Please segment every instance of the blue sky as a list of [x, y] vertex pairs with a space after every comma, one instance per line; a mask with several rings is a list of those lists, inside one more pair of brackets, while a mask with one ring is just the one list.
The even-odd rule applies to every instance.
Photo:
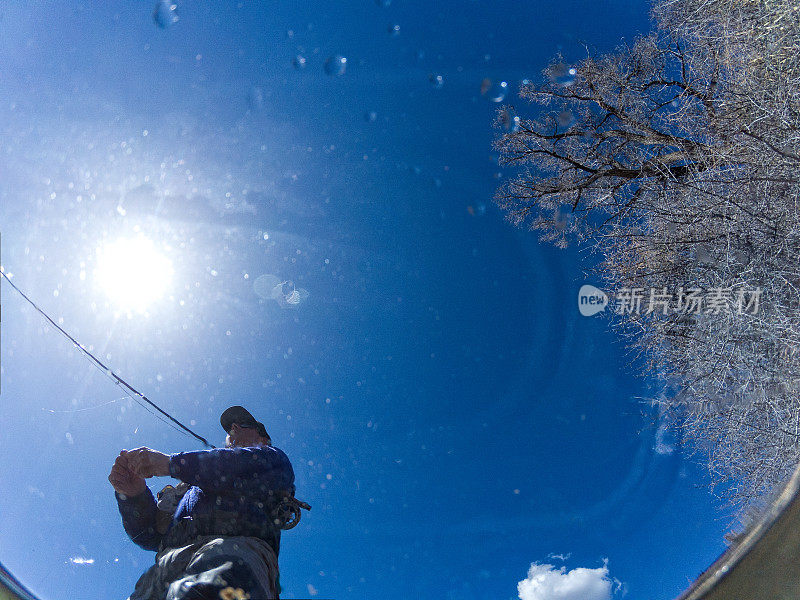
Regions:
[[[505, 222], [490, 198], [504, 176], [490, 155], [496, 105], [480, 95], [481, 80], [508, 81], [510, 101], [523, 116], [527, 107], [514, 95], [522, 78], [535, 78], [559, 50], [569, 62], [610, 49], [651, 28], [644, 2], [413, 2], [305, 3], [177, 1], [177, 22], [162, 30], [152, 21], [153, 3], [8, 1], [0, 11], [0, 226], [3, 266], [55, 319], [147, 396], [219, 446], [225, 440], [217, 418], [228, 405], [243, 404], [265, 423], [273, 441], [293, 459], [299, 497], [314, 506], [297, 528], [283, 535], [280, 559], [285, 598], [431, 598], [543, 600], [557, 582], [596, 594], [590, 598], [670, 599], [721, 553], [728, 515], [708, 489], [708, 478], [677, 440], [660, 440], [658, 415], [642, 398], [657, 394], [602, 318], [581, 317], [575, 300], [591, 258], [579, 249], [557, 250]], [[145, 445], [167, 452], [201, 448], [130, 400], [4, 284], [2, 298], [0, 494], [0, 561], [40, 598], [125, 598], [154, 557], [126, 539], [106, 477], [118, 450]], [[139, 239], [172, 266], [162, 295], [139, 310], [136, 265], [103, 267], [119, 239]], [[348, 58], [345, 73], [330, 77], [322, 65], [335, 54]], [[537, 590], [524, 583], [530, 572], [545, 581]], [[306, 59], [304, 70], [292, 66], [298, 54]], [[273, 298], [274, 281], [287, 282]]]

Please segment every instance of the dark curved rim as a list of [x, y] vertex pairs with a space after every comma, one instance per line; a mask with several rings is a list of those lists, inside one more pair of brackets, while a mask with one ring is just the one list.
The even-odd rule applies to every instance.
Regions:
[[[784, 488], [758, 520], [741, 536], [740, 540], [728, 549], [675, 600], [716, 600], [722, 598], [800, 598], [800, 548], [797, 524], [800, 519], [800, 465], [798, 465]], [[756, 585], [762, 592], [757, 597], [741, 591], [743, 584]]]
[[29, 591], [0, 563], [0, 600], [39, 600]]

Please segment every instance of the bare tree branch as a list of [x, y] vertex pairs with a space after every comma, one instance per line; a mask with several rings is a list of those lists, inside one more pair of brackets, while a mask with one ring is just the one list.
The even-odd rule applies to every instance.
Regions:
[[519, 175], [500, 186], [495, 199], [513, 223], [538, 231], [541, 239], [563, 247], [571, 242], [586, 244], [602, 258], [596, 273], [612, 296], [622, 289], [761, 289], [763, 301], [757, 314], [728, 311], [683, 315], [648, 312], [617, 315], [614, 324], [651, 371], [660, 374], [672, 392], [657, 400], [683, 433], [705, 455], [711, 472], [731, 490], [730, 499], [741, 508], [756, 506], [800, 461], [800, 153], [800, 5], [794, 0], [654, 0], [658, 31], [604, 57], [589, 57], [575, 66], [574, 78], [564, 78], [565, 66], [559, 56], [546, 68], [542, 83], [524, 85], [519, 94], [537, 110], [533, 118], [521, 120], [519, 129], [500, 134], [494, 143], [504, 164], [520, 167]]

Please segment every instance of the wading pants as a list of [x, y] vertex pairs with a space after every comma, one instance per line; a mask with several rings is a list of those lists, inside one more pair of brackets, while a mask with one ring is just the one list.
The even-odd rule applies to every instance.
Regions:
[[271, 547], [260, 538], [239, 536], [218, 536], [211, 535], [197, 537], [193, 542], [181, 547], [163, 549], [156, 555], [155, 564], [142, 575], [128, 600], [273, 600], [278, 598], [278, 570], [277, 559]]

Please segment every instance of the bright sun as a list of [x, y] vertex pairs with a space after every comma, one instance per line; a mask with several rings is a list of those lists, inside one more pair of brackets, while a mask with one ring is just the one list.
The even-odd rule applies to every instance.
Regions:
[[143, 312], [154, 302], [162, 297], [168, 288], [172, 278], [173, 270], [171, 262], [157, 250], [152, 241], [141, 236], [133, 238], [122, 238], [97, 248], [97, 266], [94, 274], [96, 283], [109, 297], [117, 308], [127, 311]]

